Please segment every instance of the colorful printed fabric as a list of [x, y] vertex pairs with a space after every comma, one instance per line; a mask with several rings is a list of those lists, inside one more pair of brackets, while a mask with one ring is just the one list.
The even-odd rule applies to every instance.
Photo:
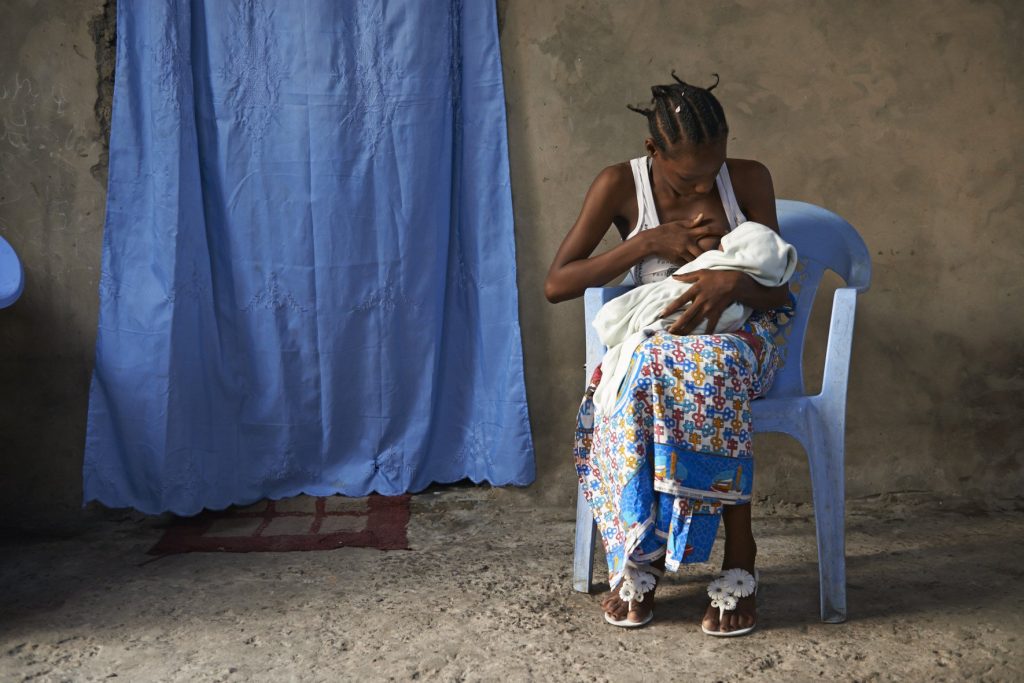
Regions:
[[781, 363], [775, 339], [793, 314], [793, 297], [788, 306], [773, 311], [755, 312], [738, 333], [679, 336], [659, 331], [637, 346], [611, 414], [596, 413], [592, 396], [601, 379], [600, 366], [594, 373], [579, 410], [575, 444], [575, 462], [584, 495], [589, 502], [605, 545], [611, 587], [617, 586], [627, 565], [645, 565], [664, 555], [667, 570], [674, 571], [683, 563], [707, 561], [717, 532], [722, 505], [750, 502], [754, 470], [750, 400], [766, 394]]

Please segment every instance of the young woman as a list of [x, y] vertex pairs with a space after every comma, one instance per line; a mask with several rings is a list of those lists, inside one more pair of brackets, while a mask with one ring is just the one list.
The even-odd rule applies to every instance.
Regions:
[[[640, 626], [651, 620], [657, 578], [684, 563], [707, 561], [721, 516], [725, 527], [723, 577], [708, 588], [711, 599], [701, 622], [704, 632], [714, 635], [737, 635], [751, 631], [756, 621], [755, 544], [751, 529], [750, 498], [753, 470], [750, 401], [768, 390], [780, 361], [774, 338], [794, 303], [786, 285], [768, 289], [740, 271], [706, 270], [675, 277], [674, 269], [716, 245], [723, 234], [748, 219], [778, 230], [773, 184], [767, 168], [757, 161], [726, 158], [728, 130], [723, 109], [711, 91], [682, 82], [673, 72], [674, 84], [652, 86], [652, 109], [628, 108], [646, 116], [650, 132], [644, 143], [648, 155], [604, 168], [591, 185], [577, 219], [557, 251], [545, 282], [545, 295], [553, 303], [581, 296], [587, 287], [602, 286], [628, 270], [627, 283], [644, 284], [671, 276], [693, 285], [661, 313], [665, 317], [686, 306], [685, 312], [668, 330], [648, 338], [635, 351], [612, 413], [594, 414], [592, 395], [602, 376], [598, 367], [583, 398], [578, 419], [575, 454], [580, 483], [595, 515], [608, 556], [611, 591], [602, 603], [607, 622], [620, 626]], [[738, 301], [756, 310], [739, 332], [712, 334], [723, 309]], [[615, 227], [623, 241], [603, 254], [591, 255], [611, 225]], [[702, 320], [708, 321], [707, 335], [688, 334]]]

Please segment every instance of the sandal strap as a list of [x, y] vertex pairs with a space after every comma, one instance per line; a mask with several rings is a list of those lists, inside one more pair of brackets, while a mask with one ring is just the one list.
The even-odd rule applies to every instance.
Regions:
[[648, 565], [640, 564], [627, 560], [621, 580], [621, 585], [619, 591], [620, 598], [624, 598], [629, 601], [630, 605], [635, 602], [642, 602], [645, 594], [654, 589], [657, 578], [664, 575], [664, 571]]
[[718, 607], [721, 615], [726, 611], [732, 611], [737, 608], [739, 600], [756, 592], [759, 577], [741, 568], [735, 568], [722, 571], [718, 577], [708, 584], [708, 594], [712, 599], [712, 605]]

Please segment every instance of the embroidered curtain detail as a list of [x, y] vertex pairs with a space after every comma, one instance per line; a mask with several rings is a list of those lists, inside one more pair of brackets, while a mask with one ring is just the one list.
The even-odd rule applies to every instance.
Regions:
[[91, 385], [84, 469], [85, 501], [182, 514], [298, 494], [396, 494], [459, 479], [525, 486], [535, 476], [523, 378], [502, 75], [493, 2], [265, 1], [197, 2], [119, 2], [116, 74], [95, 367]]

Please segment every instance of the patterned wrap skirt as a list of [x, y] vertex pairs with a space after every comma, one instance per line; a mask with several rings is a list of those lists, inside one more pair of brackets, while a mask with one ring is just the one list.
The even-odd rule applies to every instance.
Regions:
[[647, 565], [664, 555], [667, 570], [676, 571], [680, 564], [708, 561], [723, 505], [749, 503], [753, 479], [751, 400], [766, 394], [782, 361], [776, 340], [792, 316], [795, 298], [784, 308], [754, 313], [737, 333], [681, 336], [658, 331], [635, 349], [611, 414], [596, 414], [592, 396], [601, 379], [600, 366], [594, 372], [579, 409], [575, 439], [575, 464], [584, 495], [592, 509], [606, 552], [611, 588], [618, 585], [627, 566]]

